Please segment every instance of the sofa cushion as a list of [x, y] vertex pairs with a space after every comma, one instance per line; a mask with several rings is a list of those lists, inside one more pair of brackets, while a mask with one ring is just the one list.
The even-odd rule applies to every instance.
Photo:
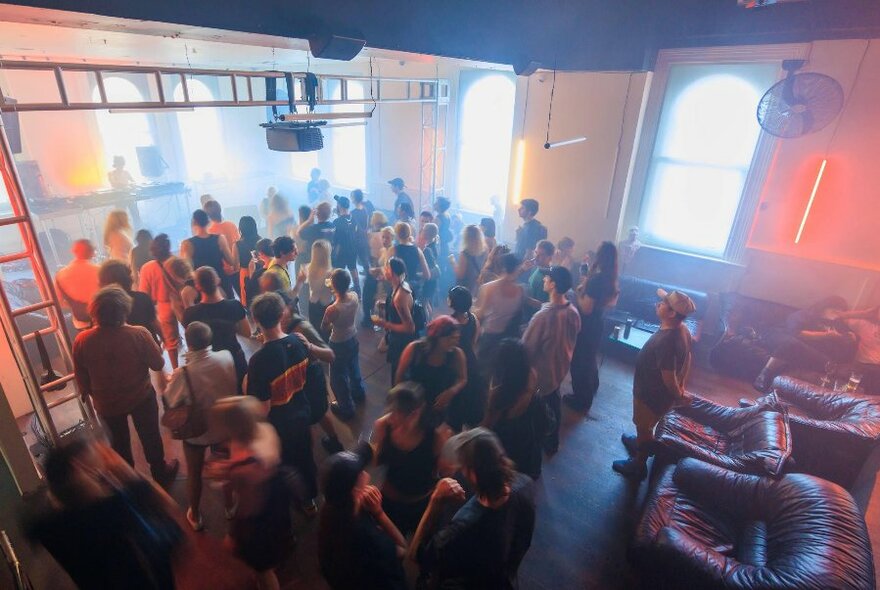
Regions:
[[874, 589], [875, 583], [872, 552], [865, 524], [851, 496], [835, 484], [805, 474], [790, 474], [778, 479], [736, 473], [692, 459], [684, 459], [678, 465], [668, 467], [660, 476], [645, 502], [645, 510], [636, 530], [633, 555], [644, 565], [647, 587], [700, 589], [709, 588], [757, 590], [849, 588]]
[[777, 476], [781, 474], [791, 454], [791, 437], [786, 414], [770, 407], [729, 408], [695, 396], [691, 400], [690, 405], [675, 409], [664, 416], [655, 429], [655, 438], [662, 452], [673, 457], [694, 457], [706, 462], [740, 472]]
[[617, 319], [622, 320], [631, 315], [637, 320], [636, 325], [640, 328], [653, 332], [659, 330], [659, 322], [656, 316], [655, 306], [658, 300], [657, 289], [662, 288], [668, 291], [677, 290], [687, 294], [694, 302], [696, 306], [696, 312], [688, 317], [684, 322], [695, 339], [699, 340], [701, 333], [702, 322], [709, 306], [709, 295], [706, 293], [660, 283], [628, 275], [623, 275], [619, 278], [620, 294], [616, 307], [608, 316], [613, 320]]

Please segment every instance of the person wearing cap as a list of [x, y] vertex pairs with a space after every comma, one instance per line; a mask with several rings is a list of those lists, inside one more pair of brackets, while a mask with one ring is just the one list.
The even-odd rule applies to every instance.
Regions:
[[691, 365], [691, 335], [682, 321], [696, 310], [691, 298], [679, 291], [666, 292], [662, 289], [657, 289], [659, 300], [655, 306], [657, 315], [660, 320], [660, 329], [651, 336], [639, 353], [636, 361], [633, 383], [633, 421], [637, 432], [635, 436], [624, 434], [621, 439], [629, 455], [629, 459], [614, 461], [611, 468], [628, 478], [642, 480], [647, 474], [647, 461], [654, 436], [654, 429], [660, 418], [674, 406], [685, 402], [685, 385]]
[[341, 268], [348, 269], [350, 273], [354, 290], [360, 294], [360, 280], [356, 265], [357, 255], [356, 231], [350, 211], [351, 201], [347, 196], [334, 195], [334, 199], [337, 204], [337, 217], [333, 222], [334, 230], [332, 244], [332, 261], [334, 268]]
[[405, 183], [403, 179], [399, 177], [397, 177], [388, 181], [395, 198], [393, 209], [396, 215], [402, 202], [403, 203], [408, 203], [410, 211], [414, 211], [414, 205], [410, 196], [404, 191]]
[[531, 319], [522, 337], [523, 342], [535, 367], [539, 367], [538, 374], [538, 393], [556, 420], [555, 426], [544, 442], [544, 449], [549, 455], [558, 452], [561, 411], [560, 386], [569, 371], [577, 336], [581, 328], [580, 314], [565, 296], [572, 287], [572, 279], [570, 271], [566, 268], [558, 266], [540, 269], [543, 276], [543, 287], [550, 299]]
[[385, 512], [382, 505], [382, 494], [371, 482], [370, 475], [364, 470], [373, 458], [371, 446], [362, 443], [353, 451], [344, 451], [331, 456], [322, 467], [322, 485], [325, 501], [320, 513], [318, 531], [318, 555], [321, 573], [333, 590], [346, 590], [354, 588], [378, 588], [396, 590], [406, 590], [406, 579], [399, 556], [406, 550], [406, 540]]
[[539, 210], [539, 202], [534, 199], [524, 199], [520, 202], [518, 213], [523, 223], [516, 231], [516, 247], [515, 252], [520, 259], [526, 260], [530, 258], [538, 242], [547, 238], [548, 233], [546, 227], [535, 218]]
[[[535, 523], [535, 484], [529, 477], [517, 472], [495, 435], [481, 426], [452, 437], [444, 447], [443, 454], [454, 464], [476, 493], [465, 502], [465, 491], [455, 479], [445, 478], [438, 482], [410, 546], [410, 555], [418, 561], [423, 576], [430, 578], [430, 587], [483, 588], [513, 589], [518, 587], [518, 569], [531, 544]], [[442, 524], [441, 519], [448, 508], [464, 502], [449, 522]]]

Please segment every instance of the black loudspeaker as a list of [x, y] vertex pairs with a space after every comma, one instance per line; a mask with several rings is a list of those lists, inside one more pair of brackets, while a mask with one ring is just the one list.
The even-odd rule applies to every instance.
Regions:
[[142, 176], [146, 178], [158, 178], [163, 175], [168, 166], [156, 146], [138, 146], [136, 149], [139, 167]]
[[529, 76], [535, 73], [541, 66], [539, 62], [527, 60], [528, 59], [521, 59], [512, 65], [516, 75], [521, 76]]
[[314, 57], [319, 58], [349, 61], [356, 57], [365, 45], [365, 40], [359, 37], [336, 35], [327, 33], [309, 38], [310, 51]]
[[316, 151], [323, 148], [323, 136], [321, 130], [316, 127], [297, 127], [277, 125], [266, 126], [266, 135], [268, 148], [273, 151], [296, 152]]
[[[16, 112], [3, 112], [2, 119], [10, 146], [13, 154], [20, 154], [22, 151], [22, 146], [19, 119], [19, 114]], [[5, 104], [15, 104], [17, 101], [11, 98], [4, 98]]]
[[41, 201], [46, 200], [48, 196], [43, 177], [36, 161], [18, 161], [16, 165], [25, 198], [30, 201]]

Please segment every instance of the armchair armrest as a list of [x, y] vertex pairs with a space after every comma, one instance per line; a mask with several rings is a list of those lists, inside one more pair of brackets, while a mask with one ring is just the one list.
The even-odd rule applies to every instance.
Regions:
[[722, 505], [734, 513], [740, 512], [749, 507], [757, 505], [757, 495], [765, 479], [759, 476], [739, 473], [713, 465], [704, 462], [693, 458], [684, 458], [678, 464], [672, 479], [679, 488], [695, 498], [714, 505]]
[[[723, 587], [726, 575], [731, 569], [730, 559], [721, 553], [698, 542], [683, 532], [670, 527], [664, 527], [658, 535], [657, 544], [658, 550], [670, 556], [671, 565], [681, 564], [686, 567], [689, 574], [696, 573], [703, 578], [702, 584], [696, 583], [696, 587], [707, 587], [718, 588]], [[691, 579], [691, 583], [698, 581]]]

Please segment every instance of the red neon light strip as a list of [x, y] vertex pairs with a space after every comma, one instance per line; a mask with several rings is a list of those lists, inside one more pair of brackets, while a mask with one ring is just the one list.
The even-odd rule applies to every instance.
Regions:
[[800, 241], [806, 222], [808, 218], [821, 181], [827, 164], [827, 159], [824, 159], [821, 164], [810, 198], [807, 205], [798, 231], [795, 240], [796, 245]]

